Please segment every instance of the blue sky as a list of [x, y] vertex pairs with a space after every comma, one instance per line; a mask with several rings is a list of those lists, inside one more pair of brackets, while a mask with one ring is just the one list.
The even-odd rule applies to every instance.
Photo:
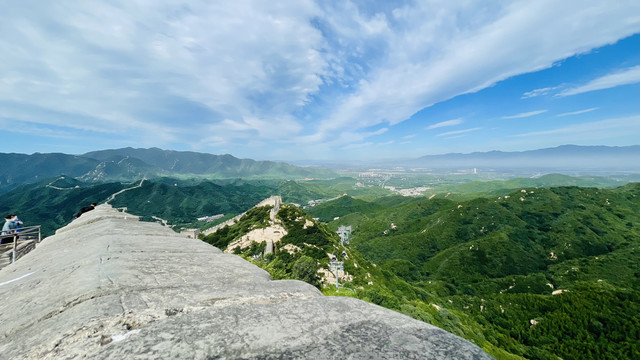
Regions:
[[207, 152], [263, 160], [363, 160], [416, 157], [431, 154], [498, 150], [519, 151], [569, 144], [619, 146], [640, 144], [640, 1], [314, 1], [308, 0], [274, 1], [123, 1], [95, 2], [23, 0], [0, 4], [0, 124], [4, 131], [0, 152], [61, 152], [75, 154], [96, 150], [131, 146]]

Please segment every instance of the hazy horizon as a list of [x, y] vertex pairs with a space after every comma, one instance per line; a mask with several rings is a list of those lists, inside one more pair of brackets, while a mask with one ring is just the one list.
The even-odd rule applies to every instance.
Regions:
[[636, 1], [600, 2], [513, 1], [507, 4], [487, 2], [462, 5], [449, 2], [324, 2], [308, 0], [275, 4], [249, 0], [220, 4], [198, 1], [188, 3], [119, 1], [95, 3], [25, 1], [5, 4], [0, 15], [1, 44], [0, 121], [5, 131], [3, 152], [80, 154], [101, 149], [154, 148], [232, 155], [241, 158], [284, 161], [365, 161], [454, 153], [527, 151], [570, 144], [592, 146], [637, 146], [640, 133], [640, 5]]

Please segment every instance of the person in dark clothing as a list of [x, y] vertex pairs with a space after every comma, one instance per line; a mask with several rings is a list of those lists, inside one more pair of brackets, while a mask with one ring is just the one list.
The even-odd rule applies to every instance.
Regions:
[[79, 212], [74, 216], [77, 218], [78, 218], [84, 213], [89, 211], [94, 210], [97, 205], [96, 203], [92, 203], [90, 206], [86, 206], [81, 208]]

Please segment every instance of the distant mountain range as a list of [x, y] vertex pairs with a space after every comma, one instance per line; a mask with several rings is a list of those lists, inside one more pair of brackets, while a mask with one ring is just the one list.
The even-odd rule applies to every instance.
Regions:
[[588, 146], [564, 145], [559, 147], [517, 152], [505, 152], [499, 151], [477, 152], [466, 154], [454, 153], [439, 155], [430, 155], [410, 160], [396, 162], [397, 165], [435, 169], [473, 169], [509, 171], [529, 170], [536, 170], [544, 172], [592, 171], [623, 171], [640, 172], [640, 145], [618, 147], [602, 146]]
[[8, 191], [22, 184], [35, 182], [45, 179], [65, 175], [92, 182], [128, 181], [169, 176], [198, 176], [221, 179], [228, 178], [257, 178], [288, 179], [330, 177], [336, 176], [332, 171], [313, 167], [300, 167], [281, 162], [265, 161], [258, 161], [250, 159], [239, 159], [231, 155], [217, 155], [195, 152], [163, 150], [157, 148], [143, 149], [130, 148], [126, 148], [91, 152], [81, 155], [71, 155], [60, 153], [36, 153], [31, 155], [11, 153], [0, 153], [0, 193]]
[[[203, 177], [219, 179], [245, 178], [250, 179], [276, 179], [329, 178], [337, 176], [334, 172], [325, 168], [296, 166], [282, 162], [240, 159], [228, 154], [222, 155], [184, 151], [163, 150], [157, 148], [139, 149], [125, 148], [90, 152], [82, 155], [72, 155], [60, 153], [36, 153], [32, 154], [0, 153], [0, 193], [8, 191], [22, 184], [38, 182], [44, 179], [65, 175], [89, 182], [130, 181], [146, 178], [171, 177]], [[417, 159], [401, 160], [384, 163], [383, 167], [396, 167], [421, 168], [434, 171], [444, 170], [449, 171], [465, 170], [471, 172], [475, 167], [478, 171], [563, 173], [576, 172], [627, 172], [640, 173], [640, 145], [623, 147], [566, 145], [554, 148], [517, 152], [507, 152], [497, 151], [462, 154], [457, 153], [425, 156]]]

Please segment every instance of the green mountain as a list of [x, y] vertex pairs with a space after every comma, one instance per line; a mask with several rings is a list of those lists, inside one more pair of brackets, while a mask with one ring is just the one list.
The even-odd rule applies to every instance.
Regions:
[[25, 226], [40, 224], [44, 235], [50, 235], [56, 229], [70, 222], [75, 214], [80, 208], [93, 202], [102, 203], [108, 200], [110, 196], [124, 189], [131, 188], [115, 197], [109, 204], [117, 208], [126, 207], [129, 212], [140, 216], [144, 221], [155, 221], [159, 218], [166, 220], [173, 225], [193, 226], [198, 224], [196, 218], [219, 214], [236, 214], [244, 211], [274, 193], [276, 188], [246, 184], [233, 184], [219, 185], [210, 181], [201, 181], [195, 184], [172, 179], [145, 180], [141, 187], [135, 187], [136, 183], [113, 183], [97, 184], [82, 182], [70, 177], [62, 177], [44, 180], [34, 184], [23, 185], [5, 194], [0, 194], [0, 213], [17, 213], [25, 222]]
[[274, 193], [275, 189], [265, 186], [259, 186], [247, 184], [235, 185], [236, 184], [220, 185], [211, 181], [202, 181], [196, 184], [186, 185], [178, 181], [169, 179], [162, 179], [158, 181], [145, 181], [141, 187], [130, 190], [118, 196], [110, 203], [115, 207], [127, 207], [128, 211], [134, 214], [142, 215], [144, 220], [153, 221], [152, 216], [164, 219], [175, 225], [188, 224], [195, 222], [196, 218], [216, 214], [240, 213], [253, 206]]
[[[62, 176], [19, 186], [6, 193], [0, 193], [0, 213], [17, 213], [30, 225], [41, 224], [44, 234], [49, 235], [56, 229], [71, 221], [78, 209], [93, 202], [101, 203], [107, 201], [111, 195], [121, 190], [131, 188], [115, 197], [110, 203], [115, 207], [126, 207], [128, 211], [140, 216], [147, 221], [165, 220], [173, 226], [206, 228], [208, 223], [195, 220], [198, 218], [220, 214], [231, 215], [242, 213], [269, 196], [285, 194], [290, 197], [301, 199], [318, 199], [338, 193], [353, 185], [353, 179], [349, 182], [345, 179], [337, 181], [331, 180], [303, 181], [299, 184], [294, 181], [225, 179], [213, 181], [194, 178], [179, 179], [166, 177], [143, 181], [141, 188], [136, 186], [139, 182], [107, 182], [81, 181], [82, 177]], [[362, 189], [352, 189], [356, 193], [364, 193]], [[372, 193], [378, 193], [381, 189], [373, 188]], [[329, 190], [319, 191], [324, 186]]]
[[[402, 301], [417, 300], [427, 300], [430, 296], [424, 291], [413, 287], [397, 276], [369, 262], [357, 251], [341, 243], [337, 234], [322, 223], [314, 220], [303, 210], [291, 204], [282, 204], [279, 209], [274, 210], [274, 205], [259, 206], [251, 209], [233, 224], [225, 226], [211, 234], [200, 237], [205, 241], [223, 250], [240, 255], [269, 272], [274, 279], [296, 279], [308, 282], [323, 290], [325, 294], [357, 297], [395, 309]], [[338, 271], [340, 290], [335, 290], [335, 273], [331, 267], [331, 261], [334, 257], [343, 264], [343, 270]], [[273, 252], [266, 251], [268, 243], [273, 243]], [[399, 295], [400, 300], [393, 295], [394, 290]], [[277, 211], [276, 215], [272, 215], [272, 211]]]
[[125, 148], [92, 152], [80, 156], [57, 153], [42, 154], [38, 153], [32, 154], [0, 153], [0, 194], [11, 190], [23, 184], [35, 183], [41, 180], [64, 175], [74, 177], [87, 182], [123, 182], [139, 180], [143, 178], [176, 177], [187, 178], [192, 177], [216, 179], [236, 178], [253, 179], [277, 179], [332, 178], [336, 174], [328, 169], [293, 166], [282, 162], [258, 161], [248, 159], [239, 159], [229, 155], [216, 155], [194, 152], [161, 150], [156, 148], [148, 149]]
[[[329, 264], [331, 254], [342, 259], [345, 263], [345, 270], [352, 275], [363, 271], [356, 271], [357, 264], [353, 258], [346, 254], [346, 248], [341, 246], [338, 236], [324, 225], [313, 220], [305, 213], [294, 205], [284, 204], [274, 210], [274, 204], [252, 208], [247, 212], [233, 225], [224, 227], [213, 233], [202, 237], [203, 240], [223, 250], [231, 251], [247, 258], [266, 269], [276, 279], [300, 279], [321, 288], [321, 278], [318, 272], [321, 268], [324, 272], [331, 272]], [[267, 244], [272, 244], [274, 251], [266, 251]], [[277, 211], [276, 216], [271, 215], [271, 211]], [[366, 278], [361, 273], [359, 278]]]
[[327, 203], [321, 204], [307, 209], [308, 213], [313, 216], [319, 218], [320, 221], [327, 222], [333, 221], [334, 218], [356, 213], [358, 214], [374, 212], [381, 209], [382, 205], [355, 198], [347, 195], [338, 198]]
[[250, 178], [254, 177], [283, 179], [313, 177], [333, 177], [333, 172], [325, 169], [300, 167], [281, 162], [265, 161], [257, 161], [250, 159], [239, 159], [229, 154], [219, 155], [186, 151], [161, 150], [157, 148], [143, 149], [137, 149], [127, 148], [97, 151], [84, 154], [85, 157], [102, 161], [133, 158], [161, 170], [166, 174], [199, 175], [204, 175], [217, 178]]
[[[275, 279], [300, 279], [318, 286], [325, 294], [357, 297], [431, 323], [473, 341], [498, 359], [614, 359], [631, 359], [640, 357], [640, 193], [640, 184], [634, 183], [611, 189], [576, 187], [529, 187], [517, 182], [518, 190], [468, 199], [389, 196], [389, 191], [376, 187], [363, 187], [350, 178], [306, 181], [250, 180], [219, 180], [161, 178], [132, 183], [90, 183], [66, 175], [20, 186], [0, 196], [0, 212], [17, 212], [27, 225], [42, 224], [45, 235], [68, 222], [80, 207], [92, 202], [103, 202], [123, 189], [110, 203], [116, 207], [127, 207], [128, 211], [149, 220], [160, 217], [173, 225], [206, 228], [211, 225], [195, 221], [199, 216], [248, 212], [235, 223], [205, 238], [209, 243], [243, 256], [269, 271]], [[305, 210], [285, 203], [272, 217], [270, 206], [250, 208], [272, 194], [304, 201], [323, 199]], [[345, 263], [339, 290], [335, 290], [329, 259], [334, 255]], [[351, 243], [343, 246], [334, 232], [339, 225], [352, 225]], [[266, 243], [252, 240], [264, 235], [278, 238], [271, 253], [265, 255]], [[541, 181], [576, 181], [553, 175]]]
[[36, 153], [31, 155], [11, 153], [0, 153], [0, 194], [24, 184], [33, 183], [46, 179], [63, 175], [74, 177], [83, 175], [96, 167], [99, 162], [95, 160], [72, 155], [57, 153], [44, 154]]
[[129, 185], [119, 183], [89, 184], [77, 180], [69, 176], [64, 176], [57, 178], [45, 179], [33, 184], [22, 185], [9, 192], [0, 195], [0, 214], [16, 213], [25, 222], [24, 226], [41, 225], [43, 236], [52, 235], [55, 230], [69, 223], [80, 208], [94, 202], [98, 203], [102, 202], [112, 194], [118, 192]]
[[[491, 350], [500, 349], [510, 354], [528, 358], [555, 359], [637, 358], [640, 353], [640, 294], [640, 183], [612, 189], [569, 187], [521, 189], [508, 195], [462, 201], [435, 198], [421, 200], [377, 210], [373, 206], [363, 213], [344, 216], [330, 225], [334, 228], [341, 224], [354, 226], [351, 246], [367, 259], [431, 295], [440, 312], [445, 311], [456, 316], [460, 324], [435, 323], [474, 341], [498, 358], [510, 358], [508, 354]], [[428, 321], [434, 321], [433, 314], [423, 314], [424, 307], [414, 304], [411, 308], [395, 307], [400, 311]], [[343, 210], [342, 203], [336, 201], [335, 215]], [[391, 292], [402, 303], [404, 296]]]

